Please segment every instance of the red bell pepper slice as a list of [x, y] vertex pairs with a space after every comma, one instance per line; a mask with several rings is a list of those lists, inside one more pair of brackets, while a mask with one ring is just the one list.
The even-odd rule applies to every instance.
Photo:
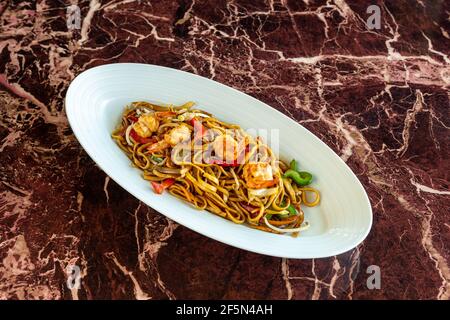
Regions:
[[135, 141], [138, 143], [144, 144], [152, 142], [156, 142], [156, 139], [152, 137], [148, 138], [142, 137], [133, 129], [131, 129], [130, 132], [130, 137]]
[[164, 180], [160, 183], [153, 181], [151, 181], [152, 188], [154, 189], [155, 193], [160, 194], [162, 194], [164, 190], [168, 188], [175, 183], [175, 179], [171, 178], [169, 178]]

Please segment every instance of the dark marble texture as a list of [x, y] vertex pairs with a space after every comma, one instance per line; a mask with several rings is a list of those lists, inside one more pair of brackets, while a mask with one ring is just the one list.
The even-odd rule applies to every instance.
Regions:
[[[67, 31], [66, 8], [71, 2], [60, 0], [30, 1], [1, 0], [0, 8], [0, 299], [165, 299], [169, 298], [350, 299], [450, 299], [449, 145], [450, 23], [450, 1], [305, 1], [132, 1], [71, 1], [81, 7], [82, 19], [81, 30]], [[208, 77], [243, 91], [265, 102], [296, 120], [320, 137], [342, 157], [360, 178], [373, 204], [374, 224], [368, 238], [354, 250], [332, 258], [299, 261], [274, 258], [243, 251], [206, 238], [174, 223], [138, 201], [109, 179], [83, 151], [68, 126], [63, 103], [68, 84], [77, 74], [94, 66], [113, 62], [140, 62], [169, 66]], [[81, 290], [69, 290], [66, 285], [66, 266], [78, 264], [82, 270]], [[367, 6], [375, 3], [381, 7], [381, 30], [367, 30]], [[368, 265], [378, 265], [381, 270], [381, 289], [369, 290], [366, 285]]]

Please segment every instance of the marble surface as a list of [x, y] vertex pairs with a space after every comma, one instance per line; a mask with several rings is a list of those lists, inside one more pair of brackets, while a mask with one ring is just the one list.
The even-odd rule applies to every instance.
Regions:
[[[446, 1], [266, 1], [132, 1], [66, 1], [60, 0], [26, 1], [2, 0], [0, 8], [0, 299], [332, 299], [450, 299], [449, 145], [450, 23], [450, 2]], [[374, 224], [368, 238], [354, 250], [335, 257], [304, 261], [273, 258], [243, 251], [206, 238], [174, 223], [136, 200], [107, 177], [82, 150], [68, 126], [63, 103], [68, 84], [78, 73], [95, 66], [115, 62], [137, 62], [163, 65], [202, 75], [241, 90], [265, 102], [296, 120], [320, 137], [342, 157], [360, 178], [373, 204]], [[81, 7], [81, 29], [67, 30], [65, 9], [71, 2]], [[75, 264], [81, 268], [81, 289], [69, 289], [66, 285], [66, 267]], [[381, 29], [368, 30], [366, 9], [372, 3], [381, 8]], [[369, 290], [366, 284], [370, 265], [380, 266], [382, 288]]]

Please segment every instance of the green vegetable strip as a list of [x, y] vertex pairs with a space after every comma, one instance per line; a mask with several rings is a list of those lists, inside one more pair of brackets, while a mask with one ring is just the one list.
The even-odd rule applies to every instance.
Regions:
[[312, 175], [308, 172], [304, 171], [300, 172], [295, 171], [295, 170], [290, 169], [285, 172], [284, 177], [287, 178], [291, 178], [297, 185], [301, 186], [305, 186], [310, 184], [312, 180]]
[[293, 204], [289, 205], [287, 209], [289, 212], [289, 216], [297, 215], [297, 212], [294, 206], [292, 205]]
[[298, 171], [299, 170], [298, 163], [295, 159], [292, 159], [290, 163], [290, 169], [296, 171]]

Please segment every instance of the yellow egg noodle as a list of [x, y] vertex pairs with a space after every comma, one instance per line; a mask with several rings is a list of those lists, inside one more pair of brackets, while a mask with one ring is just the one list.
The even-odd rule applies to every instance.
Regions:
[[220, 121], [208, 112], [196, 108], [192, 101], [179, 106], [164, 106], [140, 101], [131, 103], [123, 112], [121, 123], [111, 135], [118, 145], [127, 155], [135, 166], [143, 170], [143, 178], [148, 180], [156, 193], [161, 194], [166, 190], [174, 196], [191, 203], [195, 208], [203, 209], [239, 224], [245, 224], [253, 228], [273, 233], [290, 233], [295, 236], [310, 225], [305, 220], [301, 206], [316, 206], [320, 200], [319, 191], [309, 186], [313, 176], [305, 171], [299, 171], [297, 162], [293, 160], [288, 164], [278, 159], [260, 137], [254, 138], [238, 126]]

